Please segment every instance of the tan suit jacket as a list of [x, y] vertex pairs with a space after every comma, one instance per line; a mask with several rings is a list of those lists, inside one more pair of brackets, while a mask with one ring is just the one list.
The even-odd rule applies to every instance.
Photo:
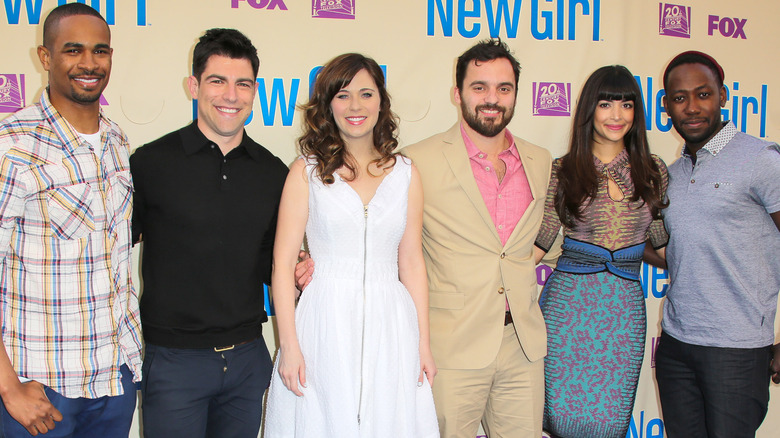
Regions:
[[489, 365], [496, 357], [501, 344], [504, 325], [505, 299], [508, 300], [519, 341], [525, 354], [531, 362], [546, 356], [546, 329], [538, 301], [537, 279], [533, 257], [533, 246], [542, 218], [551, 165], [551, 154], [546, 150], [515, 137], [515, 143], [528, 179], [533, 199], [505, 245], [501, 241], [475, 180], [458, 123], [449, 130], [403, 149], [402, 153], [411, 158], [420, 172], [424, 193], [423, 248], [427, 268], [429, 289], [431, 346], [437, 366], [444, 369], [480, 369]]

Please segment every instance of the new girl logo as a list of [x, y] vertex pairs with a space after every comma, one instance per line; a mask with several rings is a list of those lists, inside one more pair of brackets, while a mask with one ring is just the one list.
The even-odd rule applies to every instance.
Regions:
[[0, 74], [0, 113], [11, 113], [17, 111], [25, 106], [25, 89], [24, 74]]
[[659, 3], [659, 34], [669, 36], [685, 38], [690, 38], [690, 28], [691, 8], [681, 5], [668, 4], [664, 3]]
[[356, 0], [312, 0], [312, 18], [355, 19], [355, 4]]
[[533, 82], [533, 116], [571, 116], [571, 84], [559, 82]]

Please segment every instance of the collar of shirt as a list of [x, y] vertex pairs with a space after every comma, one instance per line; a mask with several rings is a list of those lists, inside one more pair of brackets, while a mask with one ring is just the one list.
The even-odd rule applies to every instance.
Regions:
[[[726, 122], [723, 122], [723, 126], [720, 131], [703, 146], [702, 149], [706, 150], [715, 156], [733, 139], [737, 132], [735, 125], [730, 121]], [[686, 144], [682, 151], [682, 155], [688, 157], [691, 155]]]
[[[47, 122], [52, 128], [58, 137], [62, 146], [63, 151], [73, 153], [77, 147], [83, 146], [91, 149], [91, 145], [79, 135], [73, 127], [57, 110], [51, 103], [48, 96], [48, 86], [41, 95], [39, 102]], [[111, 129], [114, 123], [107, 119], [101, 106], [99, 113], [99, 131], [101, 134], [101, 143], [105, 144], [104, 136], [117, 136], [116, 129]], [[122, 138], [117, 138], [117, 142], [121, 142]], [[109, 143], [113, 140], [109, 138]]]
[[[189, 155], [193, 154], [201, 150], [214, 144], [214, 142], [208, 139], [197, 126], [197, 118], [188, 126], [184, 128], [181, 132], [185, 153]], [[235, 151], [242, 150], [246, 151], [251, 158], [259, 162], [263, 159], [261, 155], [260, 146], [249, 138], [244, 129], [242, 136], [242, 140], [240, 144], [227, 155], [231, 155]]]
[[[513, 157], [514, 161], [518, 162], [521, 167], [522, 163], [514, 141], [514, 137], [508, 129], [504, 129], [504, 134], [509, 144], [508, 148], [500, 153], [499, 156], [506, 161], [506, 158]], [[485, 158], [485, 153], [475, 146], [472, 140], [468, 136], [462, 123], [461, 124], [461, 132], [464, 143], [465, 144], [468, 156], [472, 159], [481, 158]]]

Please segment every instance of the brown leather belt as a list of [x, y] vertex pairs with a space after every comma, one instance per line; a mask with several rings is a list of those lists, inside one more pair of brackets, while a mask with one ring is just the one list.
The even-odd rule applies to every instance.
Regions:
[[506, 311], [505, 315], [504, 326], [508, 325], [512, 323], [513, 323], [512, 315], [511, 315], [510, 311]]

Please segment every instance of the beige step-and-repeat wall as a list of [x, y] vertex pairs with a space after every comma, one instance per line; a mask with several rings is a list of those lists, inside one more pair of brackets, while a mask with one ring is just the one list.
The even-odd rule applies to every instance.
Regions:
[[[509, 126], [513, 133], [549, 149], [555, 157], [565, 153], [573, 108], [584, 80], [594, 69], [607, 64], [624, 64], [635, 74], [644, 95], [647, 130], [652, 150], [670, 164], [679, 155], [682, 144], [662, 106], [662, 73], [667, 62], [679, 52], [693, 48], [711, 53], [725, 68], [728, 102], [722, 113], [744, 132], [774, 141], [780, 140], [780, 59], [776, 54], [780, 36], [777, 20], [780, 7], [774, 1], [692, 0], [655, 1], [651, 0], [111, 0], [78, 0], [98, 9], [112, 27], [114, 54], [112, 78], [102, 100], [106, 113], [126, 131], [134, 148], [192, 121], [194, 108], [186, 89], [194, 44], [205, 29], [215, 27], [237, 28], [251, 38], [260, 54], [259, 89], [246, 132], [288, 163], [296, 156], [295, 141], [300, 132], [300, 115], [295, 106], [306, 101], [315, 69], [337, 54], [354, 51], [374, 57], [385, 69], [394, 110], [400, 118], [400, 142], [405, 146], [448, 128], [457, 120], [457, 108], [452, 99], [455, 58], [479, 39], [500, 36], [513, 49], [522, 66], [515, 118]], [[0, 117], [37, 101], [46, 78], [34, 51], [42, 39], [41, 24], [48, 11], [66, 0], [3, 0], [0, 27], [3, 58], [0, 70]], [[645, 266], [642, 272], [648, 311], [648, 332], [645, 361], [628, 438], [661, 437], [665, 436], [653, 375], [655, 345], [659, 330], [660, 307], [669, 281], [664, 271]], [[780, 426], [780, 388], [773, 384], [769, 415], [758, 436], [763, 438], [776, 437]], [[265, 329], [269, 348], [275, 349], [272, 322]], [[538, 271], [541, 284], [551, 270], [540, 265]], [[130, 436], [137, 436], [137, 424]]]

